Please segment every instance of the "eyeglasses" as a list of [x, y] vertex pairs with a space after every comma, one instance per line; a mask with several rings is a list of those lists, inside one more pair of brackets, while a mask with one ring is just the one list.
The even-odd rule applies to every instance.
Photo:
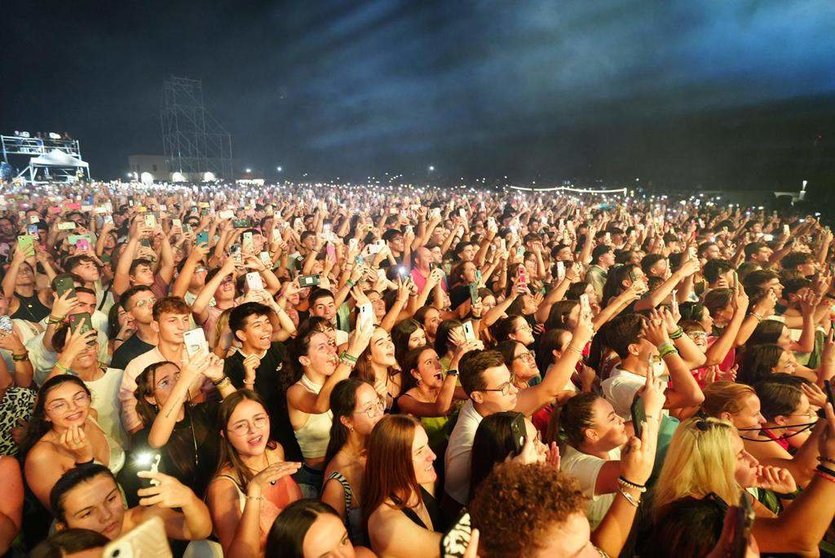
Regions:
[[384, 399], [380, 397], [375, 404], [373, 403], [365, 408], [355, 412], [364, 414], [370, 419], [374, 418], [379, 415], [383, 413], [386, 407]]
[[513, 388], [514, 387], [511, 381], [507, 381], [501, 385], [497, 388], [492, 388], [488, 389], [488, 388], [477, 390], [473, 391], [490, 392], [500, 392], [504, 396], [510, 395]]
[[534, 352], [535, 351], [526, 350], [512, 358], [512, 361], [519, 359], [525, 359], [535, 361], [536, 356]]
[[516, 329], [515, 331], [519, 331], [526, 330], [532, 332], [533, 330], [531, 326], [526, 322], [525, 323]]
[[231, 432], [239, 436], [245, 435], [251, 430], [258, 430], [263, 428], [269, 423], [269, 418], [265, 415], [258, 415], [251, 420], [253, 421], [241, 421], [234, 424], [230, 429]]
[[141, 308], [148, 305], [153, 306], [156, 302], [158, 300], [154, 297], [143, 299], [137, 300], [133, 307], [136, 308]]
[[[65, 414], [71, 409], [70, 402], [64, 399], [56, 399], [47, 406], [46, 409], [51, 412], [56, 413]], [[83, 391], [76, 394], [72, 399], [73, 407], [82, 407], [89, 403], [90, 399], [90, 395]]]

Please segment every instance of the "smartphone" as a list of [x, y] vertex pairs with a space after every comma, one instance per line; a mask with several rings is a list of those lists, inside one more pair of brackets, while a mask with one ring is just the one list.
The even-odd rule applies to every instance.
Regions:
[[103, 549], [102, 558], [141, 558], [148, 557], [171, 558], [172, 554], [162, 520], [158, 517], [154, 517], [143, 522], [123, 535], [107, 544]]
[[525, 250], [524, 246], [518, 246], [516, 252], [516, 258], [519, 259], [523, 259], [525, 254]]
[[679, 314], [679, 307], [677, 299], [677, 291], [675, 288], [672, 292], [671, 305], [671, 310], [674, 316]]
[[82, 334], [87, 332], [93, 329], [91, 317], [89, 313], [83, 312], [85, 313], [72, 314], [68, 316], [71, 331], [77, 331]]
[[471, 304], [475, 305], [478, 299], [478, 287], [476, 283], [473, 283], [468, 286], [469, 288], [469, 292], [470, 300]]
[[791, 230], [789, 225], [788, 224], [784, 224], [783, 227], [783, 235], [787, 237], [790, 236]]
[[643, 423], [646, 419], [646, 415], [643, 403], [640, 397], [636, 395], [630, 407], [631, 418], [635, 435], [637, 438], [641, 438], [643, 430]]
[[691, 246], [688, 249], [690, 259], [698, 259], [697, 247]]
[[197, 233], [196, 238], [196, 242], [198, 245], [202, 244], [208, 246], [209, 240], [207, 231], [202, 231]]
[[239, 219], [237, 220], [233, 220], [233, 227], [237, 229], [242, 229], [251, 228], [252, 224], [250, 220], [246, 219]]
[[735, 520], [734, 537], [732, 542], [730, 555], [734, 558], [744, 558], [747, 554], [747, 549], [749, 545], [752, 528], [755, 517], [751, 497], [747, 492], [743, 490], [740, 495], [740, 499], [739, 506], [736, 510], [737, 516]]
[[34, 237], [38, 235], [39, 234], [39, 230], [37, 224], [31, 224], [27, 226], [27, 234]]
[[326, 253], [327, 257], [331, 259], [335, 259], [336, 255], [336, 251], [334, 245], [330, 243], [329, 242], [326, 246]]
[[90, 244], [88, 239], [86, 238], [82, 238], [77, 241], [76, 245], [76, 249], [79, 251], [85, 251], [85, 252], [90, 250]]
[[731, 288], [735, 291], [739, 290], [738, 289], [739, 283], [738, 274], [736, 270], [732, 270], [732, 283]]
[[242, 236], [242, 251], [245, 253], [251, 253], [253, 250], [253, 236], [251, 232], [245, 232]]
[[470, 542], [472, 528], [470, 514], [465, 511], [458, 519], [449, 531], [443, 534], [441, 541], [441, 558], [463, 558]]
[[13, 332], [13, 324], [12, 319], [8, 316], [0, 316], [0, 332], [6, 334]]
[[298, 217], [294, 219], [293, 226], [294, 229], [303, 229], [304, 225], [302, 219]]
[[527, 438], [527, 432], [524, 417], [520, 414], [515, 417], [510, 426], [511, 430], [512, 440], [515, 452], [514, 455], [518, 455], [523, 451]]
[[350, 238], [348, 246], [350, 251], [356, 251], [358, 248], [359, 241], [355, 238]]
[[35, 255], [34, 242], [34, 237], [29, 235], [20, 235], [17, 240], [17, 249], [22, 252], [28, 257], [32, 257]]
[[39, 216], [34, 215], [29, 217], [29, 224], [32, 225], [36, 225], [40, 220]]
[[566, 272], [565, 265], [563, 261], [559, 261], [556, 263], [557, 273], [557, 281], [561, 281], [565, 279]]
[[236, 264], [241, 265], [242, 261], [241, 245], [235, 244], [230, 246], [230, 256], [235, 260]]
[[581, 308], [581, 315], [587, 316], [591, 316], [591, 309], [589, 300], [588, 295], [584, 293], [579, 296], [579, 300]]
[[202, 349], [208, 350], [208, 346], [204, 330], [201, 328], [196, 328], [182, 334], [186, 350], [189, 357], [192, 357]]
[[273, 266], [272, 260], [268, 251], [262, 251], [259, 255], [259, 257], [262, 263], [269, 268]]
[[172, 226], [176, 228], [181, 228], [182, 230], [182, 223], [180, 219], [176, 218], [172, 220]]
[[264, 290], [264, 285], [260, 273], [256, 272], [251, 272], [246, 274], [246, 282], [249, 290], [251, 291], [260, 290]]
[[462, 324], [465, 338], [466, 341], [476, 341], [476, 338], [472, 321], [467, 321]]
[[144, 217], [144, 220], [146, 228], [151, 229], [156, 229], [157, 224], [155, 216], [151, 213], [147, 213]]
[[519, 265], [517, 268], [517, 275], [518, 279], [517, 283], [520, 290], [525, 290], [527, 287], [527, 273], [526, 269], [524, 265]]
[[103, 217], [103, 223], [106, 224], [113, 224], [113, 218], [111, 214], [105, 214]]
[[75, 298], [76, 296], [73, 277], [67, 275], [58, 277], [55, 281], [56, 291], [58, 297], [64, 296], [62, 295], [68, 291], [72, 293], [69, 298]]
[[304, 275], [299, 277], [299, 284], [301, 288], [308, 287], [314, 287], [319, 285], [320, 279], [319, 275]]
[[371, 303], [366, 303], [358, 306], [357, 325], [357, 329], [361, 328], [361, 324], [373, 324], [375, 320], [374, 315], [373, 307]]

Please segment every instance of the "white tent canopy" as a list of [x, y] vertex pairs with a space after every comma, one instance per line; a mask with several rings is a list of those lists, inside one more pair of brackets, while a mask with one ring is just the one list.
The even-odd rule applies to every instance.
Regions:
[[30, 165], [41, 167], [58, 167], [89, 168], [89, 164], [62, 151], [55, 149], [48, 153], [35, 157], [30, 160]]

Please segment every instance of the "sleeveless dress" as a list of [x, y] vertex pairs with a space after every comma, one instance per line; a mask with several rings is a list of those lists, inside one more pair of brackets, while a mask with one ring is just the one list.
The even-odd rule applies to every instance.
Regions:
[[[333, 416], [331, 409], [326, 412], [318, 414], [308, 414], [307, 420], [303, 426], [294, 432], [304, 459], [316, 459], [324, 457], [326, 453]], [[313, 382], [304, 374], [297, 384], [302, 386], [308, 392], [318, 395], [323, 386]]]
[[[263, 500], [261, 501], [259, 523], [261, 535], [261, 542], [262, 548], [272, 525], [282, 510], [299, 498], [300, 489], [291, 476], [285, 476], [277, 481], [275, 485], [266, 483], [262, 490]], [[227, 480], [233, 484], [237, 490], [240, 509], [242, 513], [246, 504], [246, 492], [236, 479], [230, 475], [222, 474], [217, 477]]]

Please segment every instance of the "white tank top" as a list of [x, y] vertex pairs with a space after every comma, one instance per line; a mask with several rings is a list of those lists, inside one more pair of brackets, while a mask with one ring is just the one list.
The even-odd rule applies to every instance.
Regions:
[[[324, 457], [326, 453], [333, 416], [331, 409], [326, 412], [319, 414], [307, 414], [307, 420], [303, 426], [294, 432], [304, 459], [315, 459]], [[313, 394], [319, 394], [323, 386], [313, 382], [304, 374], [297, 384]]]

